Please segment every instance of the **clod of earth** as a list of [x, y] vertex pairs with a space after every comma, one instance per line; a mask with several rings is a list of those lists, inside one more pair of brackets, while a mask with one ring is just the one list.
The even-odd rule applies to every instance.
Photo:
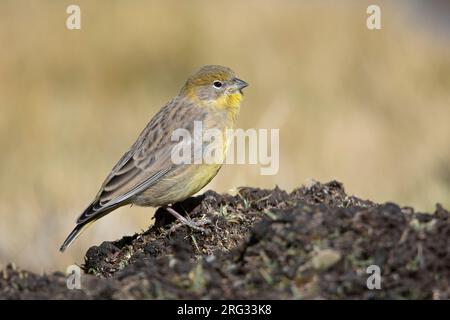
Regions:
[[[378, 204], [347, 195], [341, 183], [333, 181], [325, 184], [317, 183], [301, 187], [289, 193], [279, 189], [267, 190], [243, 187], [236, 196], [220, 195], [212, 191], [176, 204], [175, 209], [188, 215], [196, 221], [203, 221], [208, 232], [204, 234], [179, 224], [160, 208], [156, 213], [154, 225], [145, 232], [92, 247], [86, 253], [80, 290], [67, 290], [65, 274], [59, 272], [42, 276], [10, 266], [0, 272], [0, 298], [13, 299], [72, 299], [143, 299], [293, 299], [310, 298], [333, 299], [396, 299], [401, 298], [450, 299], [450, 213], [439, 205], [433, 214], [417, 213], [411, 208], [402, 208], [392, 203]], [[367, 268], [372, 265], [379, 266], [381, 273], [381, 289], [367, 289]]]

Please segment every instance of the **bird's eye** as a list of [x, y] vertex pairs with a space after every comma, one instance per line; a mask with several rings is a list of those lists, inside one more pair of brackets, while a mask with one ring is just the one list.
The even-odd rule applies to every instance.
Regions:
[[221, 82], [217, 80], [213, 82], [213, 86], [218, 89], [222, 87], [222, 82]]

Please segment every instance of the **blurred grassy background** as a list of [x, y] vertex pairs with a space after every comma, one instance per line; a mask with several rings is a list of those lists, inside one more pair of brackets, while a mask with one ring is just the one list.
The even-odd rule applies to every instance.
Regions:
[[[239, 128], [280, 128], [280, 170], [277, 176], [260, 176], [258, 166], [229, 166], [224, 168], [208, 187], [223, 192], [244, 185], [266, 187], [278, 186], [290, 190], [311, 178], [323, 181], [337, 179], [344, 182], [347, 192], [377, 201], [393, 201], [431, 212], [438, 201], [450, 208], [450, 45], [448, 29], [419, 23], [410, 4], [378, 1], [382, 9], [382, 31], [369, 31], [366, 27], [366, 8], [373, 1], [105, 1], [21, 1], [0, 2], [0, 216], [0, 263], [4, 266], [9, 260], [36, 271], [63, 269], [74, 261], [82, 262], [82, 256], [89, 246], [146, 228], [151, 222], [152, 209], [123, 208], [104, 218], [83, 234], [65, 254], [58, 253], [59, 246], [73, 226], [74, 220], [94, 196], [104, 178], [115, 162], [131, 144], [154, 113], [177, 92], [187, 77], [203, 64], [221, 64], [229, 66], [250, 83], [239, 119]], [[75, 2], [82, 7], [82, 27], [81, 31], [70, 31], [65, 28], [66, 7]]]

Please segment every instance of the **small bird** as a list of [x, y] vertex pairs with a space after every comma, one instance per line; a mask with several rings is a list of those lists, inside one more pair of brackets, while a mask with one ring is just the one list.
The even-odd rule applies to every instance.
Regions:
[[182, 163], [172, 161], [173, 148], [179, 148], [180, 141], [173, 141], [172, 134], [176, 129], [183, 129], [190, 133], [192, 138], [182, 142], [193, 150], [192, 160], [197, 151], [203, 153], [204, 143], [198, 134], [194, 134], [195, 122], [202, 124], [202, 130], [219, 129], [224, 139], [216, 139], [222, 151], [219, 157], [224, 161], [229, 138], [224, 132], [234, 127], [243, 96], [243, 89], [248, 86], [246, 82], [237, 78], [231, 68], [215, 65], [208, 65], [201, 68], [189, 78], [176, 96], [169, 102], [152, 118], [131, 147], [115, 165], [103, 183], [95, 198], [78, 218], [75, 227], [60, 248], [61, 253], [78, 237], [83, 230], [97, 220], [119, 207], [130, 204], [142, 206], [163, 207], [184, 224], [192, 228], [203, 231], [195, 222], [179, 214], [169, 205], [183, 200], [198, 192], [215, 177], [221, 166], [222, 161], [206, 162], [186, 161]]

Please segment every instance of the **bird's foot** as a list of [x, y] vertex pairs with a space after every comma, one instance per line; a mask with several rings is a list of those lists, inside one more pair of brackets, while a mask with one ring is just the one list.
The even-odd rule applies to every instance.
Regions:
[[[170, 213], [178, 220], [180, 221], [182, 225], [185, 225], [193, 229], [200, 231], [204, 233], [208, 233], [209, 232], [205, 229], [201, 227], [201, 226], [209, 222], [207, 221], [203, 221], [195, 222], [189, 218], [184, 217], [172, 208], [170, 207], [166, 207], [165, 209]], [[171, 228], [171, 232], [172, 232], [180, 225], [175, 225]]]

